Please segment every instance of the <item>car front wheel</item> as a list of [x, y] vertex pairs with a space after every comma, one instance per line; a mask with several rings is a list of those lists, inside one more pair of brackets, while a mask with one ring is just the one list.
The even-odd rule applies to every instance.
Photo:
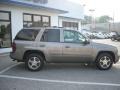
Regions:
[[113, 63], [113, 58], [110, 54], [106, 53], [104, 53], [100, 54], [97, 58], [96, 63], [96, 67], [97, 65], [98, 69], [103, 70], [107, 70], [111, 68]]
[[29, 70], [34, 71], [38, 71], [42, 69], [44, 65], [44, 60], [42, 56], [38, 54], [34, 53], [29, 55], [28, 55], [26, 60], [25, 65], [28, 69]]

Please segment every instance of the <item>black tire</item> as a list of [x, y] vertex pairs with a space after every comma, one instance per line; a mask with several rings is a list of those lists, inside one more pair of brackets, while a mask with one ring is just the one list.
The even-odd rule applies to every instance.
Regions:
[[112, 37], [111, 40], [114, 41], [116, 40]]
[[[44, 58], [40, 55], [36, 53], [32, 53], [32, 54], [27, 55], [27, 58], [26, 58], [25, 65], [28, 70], [30, 70], [30, 71], [38, 71], [41, 70], [43, 67], [44, 66]], [[35, 66], [33, 67], [33, 66]], [[35, 62], [34, 61], [35, 61]], [[34, 64], [34, 65], [33, 65]], [[35, 68], [36, 67], [36, 68]]]
[[120, 39], [117, 40], [120, 41]]
[[[112, 67], [113, 63], [113, 57], [108, 53], [103, 53], [99, 55], [96, 60], [96, 65], [98, 69], [103, 70], [108, 70]], [[105, 58], [106, 56], [106, 60]], [[103, 60], [103, 58], [104, 58], [104, 59]], [[102, 66], [102, 64], [103, 64], [103, 65]], [[108, 65], [105, 65], [106, 64]]]

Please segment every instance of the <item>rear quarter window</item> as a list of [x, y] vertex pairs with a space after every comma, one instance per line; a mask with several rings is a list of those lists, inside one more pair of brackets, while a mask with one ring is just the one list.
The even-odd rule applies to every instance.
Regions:
[[24, 29], [22, 30], [16, 35], [15, 40], [19, 40], [30, 41], [34, 41], [39, 31], [40, 30], [28, 29]]

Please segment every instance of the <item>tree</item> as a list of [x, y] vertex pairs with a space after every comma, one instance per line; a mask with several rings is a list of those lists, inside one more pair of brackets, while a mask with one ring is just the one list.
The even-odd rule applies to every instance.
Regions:
[[[112, 20], [114, 19], [106, 15], [102, 15], [104, 16], [96, 17], [94, 20], [94, 22], [97, 23], [107, 23], [111, 21]], [[82, 24], [84, 25], [87, 24], [91, 24], [93, 19], [93, 17], [91, 16], [84, 16], [84, 20], [82, 20]]]
[[92, 16], [84, 16], [84, 20], [82, 20], [82, 24], [90, 24], [92, 21]]
[[99, 23], [107, 23], [111, 21], [112, 20], [114, 19], [106, 15], [105, 15], [100, 17], [96, 20], [98, 24]]

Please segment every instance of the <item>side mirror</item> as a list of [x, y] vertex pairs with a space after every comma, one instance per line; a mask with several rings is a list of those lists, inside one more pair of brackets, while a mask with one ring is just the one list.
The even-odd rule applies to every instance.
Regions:
[[90, 40], [86, 39], [84, 43], [85, 44], [90, 44]]

